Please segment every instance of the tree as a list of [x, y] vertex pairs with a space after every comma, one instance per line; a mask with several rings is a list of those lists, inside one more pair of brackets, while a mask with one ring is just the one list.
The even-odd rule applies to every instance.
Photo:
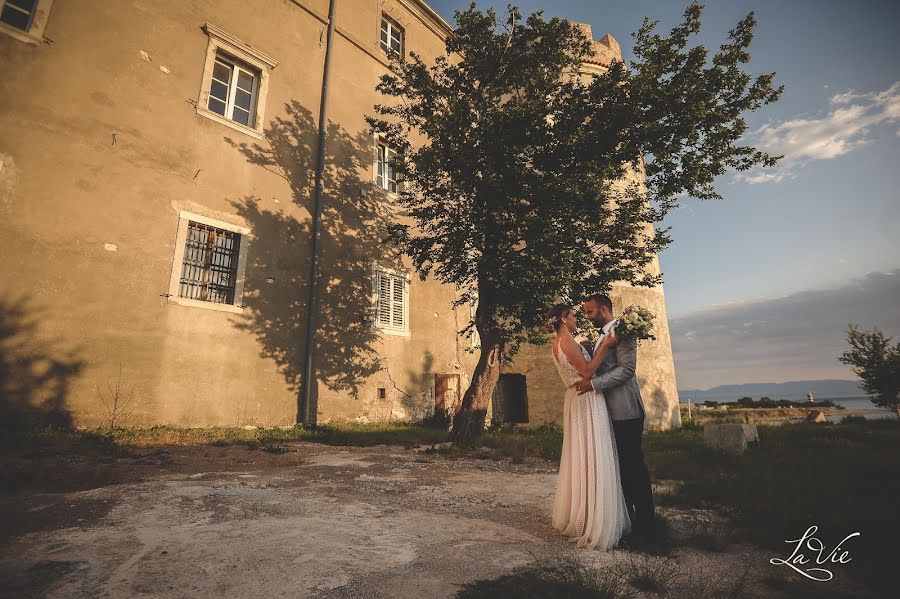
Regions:
[[[570, 22], [536, 13], [524, 18], [514, 6], [502, 22], [492, 10], [481, 12], [473, 6], [455, 14], [457, 26], [446, 42], [446, 52], [429, 65], [414, 53], [407, 61], [395, 60], [376, 88], [392, 102], [375, 107], [379, 117], [369, 117], [370, 126], [399, 151], [394, 165], [403, 185], [397, 201], [408, 220], [393, 227], [390, 237], [411, 259], [419, 275], [457, 286], [457, 306], [478, 304], [473, 319], [461, 334], [476, 328], [481, 340], [480, 357], [453, 424], [453, 440], [465, 443], [480, 435], [502, 359], [512, 357], [522, 342], [546, 343], [542, 314], [559, 298], [580, 299], [589, 293], [608, 291], [614, 281], [649, 287], [660, 284], [661, 276], [646, 273], [647, 266], [670, 241], [668, 230], [655, 227], [683, 194], [702, 199], [720, 198], [712, 183], [725, 170], [773, 165], [778, 158], [736, 143], [748, 127], [740, 115], [777, 99], [782, 88], [772, 88], [774, 73], [753, 78], [742, 71], [755, 22], [753, 13], [740, 21], [708, 65], [704, 47], [687, 48], [689, 37], [699, 31], [701, 7], [694, 3], [685, 11], [683, 22], [664, 37], [655, 32], [656, 22], [646, 20], [635, 36], [635, 60], [630, 69], [615, 61], [602, 76], [580, 77], [579, 68], [591, 54], [591, 42]], [[628, 173], [644, 173], [644, 182], [621, 183]]]
[[871, 331], [860, 331], [857, 325], [849, 324], [848, 329], [848, 339], [851, 349], [843, 353], [838, 360], [853, 367], [854, 373], [862, 379], [862, 388], [871, 397], [871, 401], [877, 406], [895, 410], [900, 420], [900, 342], [890, 346], [891, 338], [886, 336], [876, 327]]

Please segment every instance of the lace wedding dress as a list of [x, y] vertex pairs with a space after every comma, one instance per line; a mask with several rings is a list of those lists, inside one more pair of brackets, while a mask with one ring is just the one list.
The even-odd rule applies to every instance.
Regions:
[[[579, 395], [573, 386], [581, 378], [575, 367], [571, 364], [563, 351], [559, 348], [559, 360], [553, 355], [554, 362], [566, 388], [564, 403], [564, 437], [552, 517], [552, 525], [580, 547], [608, 550], [614, 547], [631, 526], [621, 487], [618, 460], [611, 422], [603, 396], [592, 391]], [[582, 348], [585, 361], [591, 361], [587, 351]]]

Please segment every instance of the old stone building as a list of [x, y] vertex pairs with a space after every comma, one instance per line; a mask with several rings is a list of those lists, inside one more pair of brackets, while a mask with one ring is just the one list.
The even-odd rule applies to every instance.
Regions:
[[[296, 423], [304, 354], [319, 116], [328, 25], [328, 0], [199, 0], [187, 3], [157, 0], [7, 0], [0, 2], [0, 51], [6, 74], [0, 81], [0, 209], [5, 227], [0, 284], [3, 335], [0, 359], [10, 377], [4, 384], [5, 402], [46, 406], [66, 412], [78, 425], [102, 425], [115, 415], [131, 424], [226, 425], [283, 425]], [[380, 100], [374, 86], [387, 68], [387, 52], [439, 55], [451, 27], [420, 0], [352, 0], [338, 3], [327, 100], [327, 127], [315, 362], [317, 421], [417, 419], [456, 402], [475, 366], [470, 341], [455, 334], [469, 321], [469, 309], [451, 309], [454, 288], [412, 276], [410, 264], [387, 254], [380, 240], [383, 225], [390, 221], [394, 180], [387, 162], [391, 150], [370, 134], [364, 118]], [[529, 349], [508, 367], [495, 403], [505, 419], [537, 424], [560, 419], [561, 388], [544, 348]], [[654, 345], [641, 344], [639, 372], [655, 424], [677, 426], [677, 401], [662, 291], [621, 289], [616, 301], [642, 303], [662, 316], [663, 333]], [[616, 42], [608, 37], [597, 44], [600, 52], [613, 51]]]

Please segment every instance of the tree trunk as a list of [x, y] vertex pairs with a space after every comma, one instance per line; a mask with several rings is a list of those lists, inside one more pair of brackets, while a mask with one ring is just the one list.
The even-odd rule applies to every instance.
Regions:
[[473, 374], [472, 380], [462, 399], [460, 408], [454, 417], [451, 433], [451, 440], [458, 445], [471, 445], [483, 432], [487, 410], [500, 375], [501, 332], [497, 325], [489, 292], [482, 288], [479, 294], [479, 303], [476, 313], [476, 325], [481, 343], [481, 353]]

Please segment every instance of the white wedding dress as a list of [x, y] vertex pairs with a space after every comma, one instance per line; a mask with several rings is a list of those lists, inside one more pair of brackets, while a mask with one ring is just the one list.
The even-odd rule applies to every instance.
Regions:
[[[553, 527], [569, 537], [579, 547], [607, 550], [614, 547], [631, 526], [620, 482], [619, 465], [611, 422], [603, 395], [592, 391], [579, 395], [573, 385], [581, 379], [580, 375], [560, 348], [558, 361], [553, 354], [554, 363], [566, 387], [563, 422], [564, 430], [563, 445], [552, 516]], [[591, 360], [585, 349], [580, 348], [587, 362]]]

